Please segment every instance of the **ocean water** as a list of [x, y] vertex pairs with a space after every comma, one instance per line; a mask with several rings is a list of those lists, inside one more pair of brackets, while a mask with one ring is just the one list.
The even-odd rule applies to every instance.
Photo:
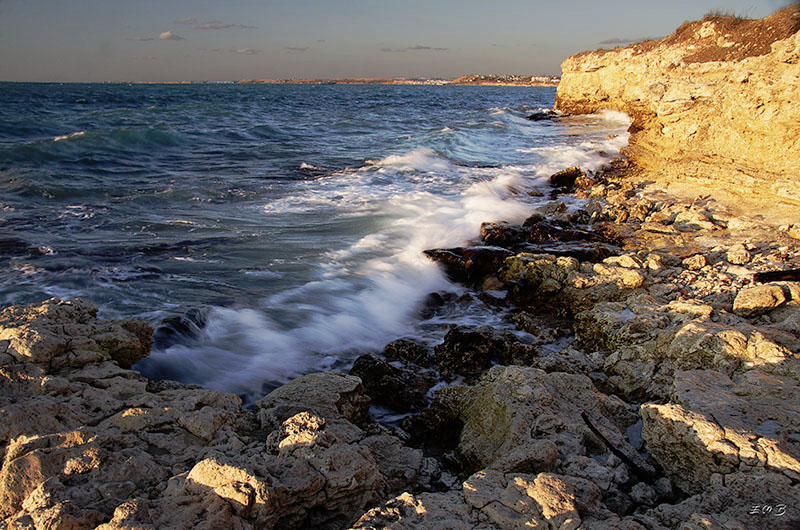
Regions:
[[100, 307], [102, 317], [140, 317], [156, 325], [189, 313], [194, 323], [180, 332], [160, 336], [150, 357], [137, 366], [148, 376], [170, 378], [254, 397], [293, 377], [316, 370], [347, 367], [357, 355], [408, 335], [435, 342], [450, 323], [496, 323], [497, 316], [476, 302], [423, 319], [420, 312], [430, 292], [462, 294], [422, 253], [424, 249], [457, 246], [477, 237], [482, 221], [520, 222], [546, 200], [525, 192], [546, 186], [547, 175], [576, 163], [592, 171], [617, 154], [627, 141], [627, 117], [615, 113], [534, 123], [525, 118], [534, 110], [553, 107], [554, 87], [464, 87], [450, 86], [16, 84], [0, 84], [0, 306], [52, 298], [87, 297]]

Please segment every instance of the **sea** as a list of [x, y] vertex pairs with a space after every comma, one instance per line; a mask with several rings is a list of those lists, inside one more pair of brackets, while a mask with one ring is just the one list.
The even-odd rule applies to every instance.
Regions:
[[[555, 87], [196, 84], [70, 84], [0, 83], [0, 307], [54, 298], [86, 298], [99, 307], [101, 318], [144, 318], [157, 328], [152, 354], [135, 367], [149, 377], [174, 379], [254, 399], [294, 377], [320, 370], [347, 370], [358, 355], [379, 350], [392, 340], [408, 336], [435, 345], [453, 324], [507, 326], [504, 317], [448, 279], [422, 252], [427, 249], [461, 246], [477, 240], [482, 221], [520, 222], [549, 200], [548, 175], [575, 164], [591, 172], [618, 155], [627, 142], [628, 117], [615, 112], [539, 121], [526, 119], [534, 112], [553, 108]], [[431, 293], [439, 300], [455, 301], [430, 312]]]

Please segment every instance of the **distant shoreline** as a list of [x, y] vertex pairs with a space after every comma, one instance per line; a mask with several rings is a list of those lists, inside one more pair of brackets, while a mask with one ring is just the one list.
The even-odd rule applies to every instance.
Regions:
[[21, 81], [6, 81], [0, 80], [0, 83], [76, 84], [142, 84], [146, 85], [169, 84], [179, 85], [200, 84], [286, 84], [331, 85], [337, 84], [348, 85], [384, 85], [467, 86], [534, 86], [557, 87], [561, 78], [557, 76], [480, 75], [467, 75], [455, 79], [437, 78], [319, 78], [297, 79], [274, 79], [270, 78], [216, 81], [202, 80], [160, 81]]
[[558, 85], [561, 77], [553, 76], [483, 75], [466, 75], [455, 79], [433, 78], [320, 78], [298, 79], [246, 79], [235, 82], [239, 84], [302, 84], [325, 85], [341, 84], [354, 85], [450, 85], [473, 86], [550, 86], [554, 87]]

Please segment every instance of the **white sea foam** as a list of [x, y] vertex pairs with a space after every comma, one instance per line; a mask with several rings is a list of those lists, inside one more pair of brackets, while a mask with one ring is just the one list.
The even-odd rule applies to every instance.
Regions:
[[[266, 217], [322, 211], [336, 219], [357, 216], [365, 223], [362, 234], [350, 234], [346, 244], [331, 243], [331, 250], [323, 254], [323, 262], [316, 265], [312, 280], [264, 298], [259, 309], [216, 308], [211, 312], [199, 344], [176, 345], [163, 352], [154, 352], [152, 357], [178, 363], [198, 382], [212, 388], [257, 396], [264, 381], [278, 383], [303, 373], [345, 365], [352, 352], [378, 349], [394, 338], [422, 333], [416, 314], [428, 292], [463, 291], [446, 280], [439, 267], [424, 256], [422, 250], [463, 245], [477, 236], [482, 221], [522, 222], [532, 211], [534, 198], [511, 190], [540, 185], [546, 175], [575, 164], [595, 171], [627, 143], [626, 122], [619, 113], [603, 113], [589, 119], [585, 126], [577, 120], [578, 131], [591, 131], [573, 143], [522, 149], [531, 162], [495, 167], [470, 167], [456, 163], [427, 146], [367, 162], [361, 169], [340, 171], [317, 180], [298, 183], [295, 192], [271, 201], [262, 208]], [[487, 324], [485, 313], [470, 309], [460, 313], [458, 323]], [[441, 324], [453, 322], [452, 317], [439, 315], [427, 327], [441, 334]], [[527, 122], [516, 127], [535, 127]]]
[[80, 137], [86, 134], [85, 131], [77, 131], [79, 132], [74, 132], [66, 135], [58, 136], [53, 138], [53, 141], [61, 141], [78, 137]]
[[[451, 170], [453, 166], [451, 162], [439, 155], [432, 148], [422, 147], [404, 154], [396, 155], [390, 155], [380, 160], [374, 161], [367, 161], [379, 168], [388, 168], [400, 171], [408, 171], [439, 172]], [[365, 170], [371, 169], [366, 166]]]

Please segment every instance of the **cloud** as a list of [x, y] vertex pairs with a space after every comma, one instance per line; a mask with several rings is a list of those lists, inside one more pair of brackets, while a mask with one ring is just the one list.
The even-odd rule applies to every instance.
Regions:
[[182, 18], [176, 21], [175, 20], [175, 24], [183, 24], [190, 25], [197, 24], [197, 22], [196, 18], [192, 17], [185, 17], [187, 18]]
[[257, 54], [261, 52], [261, 50], [257, 50], [248, 48], [241, 48], [235, 50], [235, 53], [245, 55], [253, 55]]
[[201, 30], [214, 30], [237, 29], [243, 30], [252, 29], [259, 29], [255, 26], [251, 26], [240, 24], [234, 24], [224, 23], [218, 20], [214, 20], [201, 24], [197, 25], [192, 29]]
[[179, 35], [174, 33], [170, 31], [166, 31], [159, 34], [158, 38], [162, 40], [184, 40], [184, 38]]
[[127, 40], [142, 42], [148, 41], [152, 41], [155, 39], [151, 37], [132, 37], [134, 38], [130, 38]]
[[447, 48], [435, 47], [427, 46], [416, 44], [408, 47], [407, 50], [418, 51], [446, 51], [449, 49]]
[[304, 52], [309, 50], [311, 48], [307, 47], [284, 47], [284, 50], [289, 51], [300, 52]]
[[605, 45], [623, 45], [636, 43], [648, 40], [657, 40], [661, 37], [648, 37], [634, 38], [618, 37], [614, 37], [599, 42], [598, 44]]
[[380, 52], [388, 52], [397, 53], [409, 51], [445, 51], [449, 49], [446, 48], [426, 46], [415, 44], [402, 49], [385, 48], [381, 48]]

